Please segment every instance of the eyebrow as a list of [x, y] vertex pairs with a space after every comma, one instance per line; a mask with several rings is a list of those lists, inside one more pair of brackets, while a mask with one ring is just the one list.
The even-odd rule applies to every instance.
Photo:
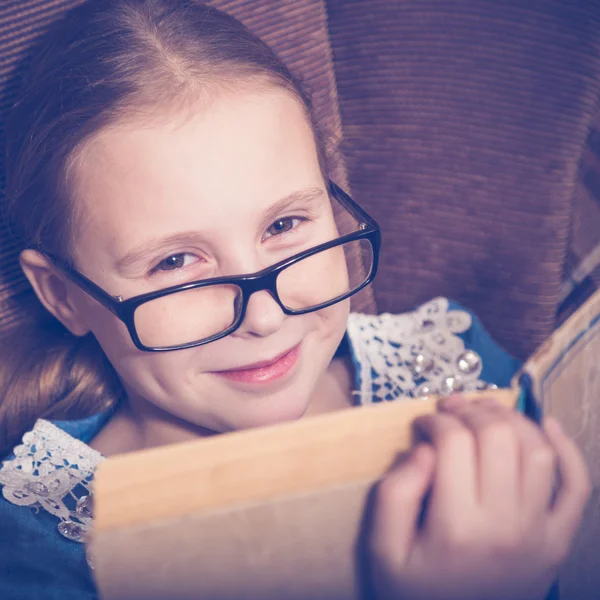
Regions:
[[[133, 249], [116, 261], [116, 266], [119, 271], [123, 272], [145, 261], [149, 254], [156, 253], [173, 245], [197, 242], [200, 236], [199, 231], [186, 231], [158, 238], [149, 239]], [[328, 194], [323, 187], [311, 187], [302, 190], [296, 191], [284, 197], [268, 208], [263, 218], [262, 225], [264, 227], [277, 217], [280, 213], [297, 205], [301, 204], [303, 208], [309, 209], [319, 203]]]
[[324, 188], [316, 187], [306, 188], [306, 189], [294, 192], [281, 199], [271, 206], [266, 212], [263, 218], [262, 225], [264, 227], [282, 213], [293, 208], [299, 208], [300, 206], [304, 209], [309, 209], [314, 208], [321, 203], [322, 199], [328, 194]]

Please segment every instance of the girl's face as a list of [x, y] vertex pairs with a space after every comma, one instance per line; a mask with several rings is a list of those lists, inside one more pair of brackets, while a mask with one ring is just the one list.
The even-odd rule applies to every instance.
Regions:
[[[158, 120], [146, 126], [121, 125], [99, 133], [80, 154], [72, 167], [72, 191], [78, 217], [74, 231], [74, 259], [80, 270], [109, 293], [126, 299], [146, 292], [205, 278], [256, 272], [298, 252], [337, 237], [331, 204], [319, 165], [313, 133], [298, 102], [287, 91], [273, 90], [224, 95], [190, 118]], [[242, 326], [229, 336], [203, 346], [178, 351], [151, 353], [136, 350], [123, 323], [71, 283], [66, 283], [80, 320], [96, 337], [120, 377], [131, 400], [147, 402], [186, 422], [220, 432], [299, 418], [306, 412], [317, 382], [327, 368], [345, 330], [349, 306], [348, 300], [321, 311], [300, 316], [286, 316], [265, 290], [251, 296]], [[333, 273], [317, 269], [312, 276], [325, 287]]]

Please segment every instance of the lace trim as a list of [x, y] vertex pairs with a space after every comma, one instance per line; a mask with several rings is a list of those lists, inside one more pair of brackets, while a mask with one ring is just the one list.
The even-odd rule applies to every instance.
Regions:
[[93, 514], [91, 490], [91, 481], [98, 465], [103, 458], [101, 454], [83, 442], [73, 437], [48, 421], [40, 419], [35, 424], [34, 428], [23, 436], [21, 445], [14, 448], [14, 457], [4, 461], [0, 470], [0, 482], [3, 486], [2, 494], [6, 500], [16, 505], [42, 508], [60, 519], [58, 530], [64, 536], [75, 541], [83, 541], [91, 525]]
[[479, 390], [494, 387], [479, 379], [483, 363], [477, 352], [466, 350], [463, 340], [457, 335], [468, 330], [472, 322], [470, 313], [460, 310], [449, 310], [449, 300], [439, 297], [423, 305], [413, 312], [396, 315], [387, 313], [376, 316], [353, 313], [349, 315], [348, 332], [358, 366], [359, 388], [355, 393], [361, 404], [394, 400], [401, 397], [418, 398], [433, 394], [447, 394], [457, 391]]

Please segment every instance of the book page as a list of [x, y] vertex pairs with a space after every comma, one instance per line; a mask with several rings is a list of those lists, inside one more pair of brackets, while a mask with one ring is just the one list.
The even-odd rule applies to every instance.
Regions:
[[525, 365], [524, 372], [531, 377], [533, 395], [542, 407], [544, 413], [557, 417], [568, 434], [573, 437], [583, 452], [587, 462], [594, 489], [572, 554], [560, 578], [561, 600], [594, 600], [598, 597], [600, 588], [600, 360], [600, 292], [597, 292], [548, 339]]

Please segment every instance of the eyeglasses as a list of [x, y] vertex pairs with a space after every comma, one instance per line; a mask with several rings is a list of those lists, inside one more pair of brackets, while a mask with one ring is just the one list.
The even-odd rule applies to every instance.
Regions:
[[[48, 258], [71, 280], [125, 324], [135, 346], [142, 351], [153, 352], [180, 350], [210, 343], [233, 333], [243, 322], [250, 297], [256, 292], [266, 290], [286, 315], [301, 315], [326, 308], [352, 296], [369, 284], [376, 276], [381, 238], [380, 229], [376, 221], [333, 182], [328, 182], [330, 196], [335, 199], [350, 213], [357, 223], [356, 231], [298, 253], [256, 273], [237, 276], [226, 276], [190, 282], [143, 294], [125, 300], [120, 296], [111, 295], [64, 261], [47, 254]], [[348, 257], [362, 261], [364, 272], [348, 270]]]

